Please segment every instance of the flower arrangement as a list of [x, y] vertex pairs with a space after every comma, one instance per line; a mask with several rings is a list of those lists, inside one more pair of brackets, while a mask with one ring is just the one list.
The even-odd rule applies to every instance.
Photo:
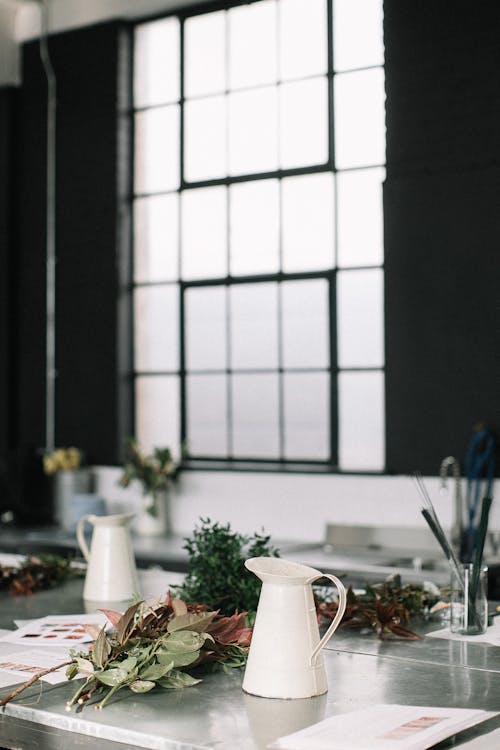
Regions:
[[83, 458], [81, 451], [73, 446], [68, 448], [60, 448], [50, 453], [45, 453], [43, 457], [43, 470], [46, 475], [51, 475], [55, 474], [59, 471], [73, 471], [79, 469], [81, 466]]
[[127, 458], [124, 467], [124, 471], [118, 483], [123, 487], [128, 487], [132, 480], [138, 480], [142, 486], [143, 495], [147, 497], [146, 509], [151, 515], [156, 516], [156, 496], [158, 492], [165, 491], [176, 477], [179, 469], [178, 465], [174, 462], [170, 448], [154, 448], [153, 454], [147, 455], [141, 450], [135, 438], [131, 438], [128, 443]]

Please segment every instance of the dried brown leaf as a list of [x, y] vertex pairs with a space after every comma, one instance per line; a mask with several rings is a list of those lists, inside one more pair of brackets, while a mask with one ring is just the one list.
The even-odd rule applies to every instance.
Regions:
[[98, 610], [103, 612], [110, 622], [116, 628], [122, 617], [122, 613], [113, 610], [103, 609]]
[[130, 606], [122, 616], [116, 626], [118, 642], [122, 645], [127, 641], [133, 629], [135, 615], [142, 603], [141, 601], [140, 601]]

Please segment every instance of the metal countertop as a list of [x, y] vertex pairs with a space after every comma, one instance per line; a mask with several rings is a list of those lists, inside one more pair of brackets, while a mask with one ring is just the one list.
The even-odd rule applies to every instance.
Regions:
[[[185, 690], [156, 692], [140, 696], [123, 691], [101, 713], [88, 708], [78, 714], [64, 712], [65, 702], [76, 688], [71, 684], [37, 687], [0, 710], [0, 742], [4, 747], [67, 750], [99, 747], [105, 750], [140, 747], [161, 750], [263, 750], [270, 741], [333, 715], [378, 703], [469, 707], [500, 710], [500, 649], [493, 646], [428, 638], [418, 641], [380, 641], [374, 636], [341, 629], [334, 635], [324, 652], [330, 690], [326, 695], [304, 700], [281, 701], [248, 696], [241, 691], [242, 672], [238, 670], [225, 674], [207, 675], [200, 685]], [[25, 619], [58, 612], [75, 613], [83, 611], [82, 582], [78, 581], [30, 597], [14, 598], [0, 593], [0, 627], [12, 627], [12, 619]], [[466, 746], [465, 741], [479, 736], [477, 749], [495, 748], [488, 738], [489, 731], [500, 726], [500, 716], [450, 741], [440, 744], [439, 748]]]

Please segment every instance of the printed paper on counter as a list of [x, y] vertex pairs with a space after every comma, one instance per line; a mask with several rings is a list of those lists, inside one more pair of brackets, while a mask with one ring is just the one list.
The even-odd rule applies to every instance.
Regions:
[[[46, 650], [40, 650], [22, 651], [0, 656], [0, 672], [2, 685], [12, 684], [29, 680], [32, 676], [43, 670], [54, 667], [69, 660], [69, 651], [51, 649], [50, 651]], [[66, 667], [60, 669], [48, 674], [40, 679], [51, 684], [55, 684], [66, 681], [65, 671]]]
[[390, 750], [424, 750], [461, 731], [495, 716], [498, 712], [491, 712], [475, 709], [446, 708], [394, 705], [376, 705], [369, 708], [335, 716], [293, 734], [280, 738], [268, 746], [274, 750]]
[[6, 642], [39, 647], [71, 647], [75, 648], [94, 640], [93, 636], [86, 630], [87, 626], [102, 627], [110, 624], [104, 614], [91, 614], [49, 616], [32, 621], [16, 630], [2, 636], [0, 640]]

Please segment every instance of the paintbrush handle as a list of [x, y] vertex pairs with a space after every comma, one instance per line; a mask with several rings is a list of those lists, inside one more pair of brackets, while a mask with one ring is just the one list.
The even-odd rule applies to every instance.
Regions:
[[446, 557], [454, 571], [459, 581], [462, 580], [462, 576], [460, 566], [452, 549], [445, 536], [441, 526], [427, 509], [423, 508], [421, 512], [437, 541], [441, 547]]
[[475, 598], [479, 581], [482, 565], [484, 548], [488, 525], [489, 514], [492, 502], [492, 497], [486, 497], [482, 499], [481, 516], [477, 532], [475, 552], [473, 562], [473, 569], [471, 591], [473, 597]]

